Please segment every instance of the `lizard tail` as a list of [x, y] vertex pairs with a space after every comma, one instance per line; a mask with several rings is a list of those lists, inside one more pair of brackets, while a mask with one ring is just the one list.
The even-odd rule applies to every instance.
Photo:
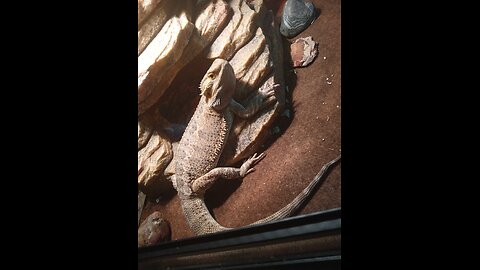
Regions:
[[[232, 228], [223, 227], [213, 218], [205, 204], [203, 198], [193, 197], [186, 198], [181, 196], [180, 200], [182, 205], [183, 210], [191, 229], [196, 235], [200, 235], [222, 231], [231, 229]], [[285, 218], [294, 214], [302, 204], [306, 201], [329, 168], [341, 159], [341, 155], [323, 166], [319, 173], [315, 177], [309, 185], [291, 202], [283, 208], [270, 216], [255, 222], [250, 225], [268, 222]]]
[[341, 154], [338, 157], [324, 165], [320, 171], [306, 188], [291, 202], [280, 210], [270, 216], [252, 223], [253, 224], [258, 224], [276, 220], [282, 219], [293, 215], [305, 201], [309, 198], [316, 186], [318, 184], [330, 167], [341, 159]]
[[192, 198], [181, 198], [181, 203], [183, 210], [188, 222], [190, 227], [195, 235], [200, 235], [222, 231], [230, 229], [222, 226], [213, 218], [205, 204], [203, 198], [194, 197]]

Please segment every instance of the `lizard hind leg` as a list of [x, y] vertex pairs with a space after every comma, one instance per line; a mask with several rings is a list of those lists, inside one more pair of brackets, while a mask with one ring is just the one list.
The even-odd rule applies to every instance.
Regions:
[[259, 162], [265, 155], [264, 153], [257, 156], [257, 152], [255, 154], [244, 162], [240, 168], [228, 167], [218, 167], [211, 170], [204, 175], [196, 179], [192, 184], [192, 191], [197, 194], [203, 194], [206, 190], [212, 186], [215, 181], [219, 178], [228, 179], [235, 179], [242, 178], [249, 173], [254, 171], [253, 166]]

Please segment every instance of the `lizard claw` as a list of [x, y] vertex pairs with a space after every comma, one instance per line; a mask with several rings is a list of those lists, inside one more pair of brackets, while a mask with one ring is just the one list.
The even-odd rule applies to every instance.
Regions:
[[242, 165], [240, 169], [240, 173], [241, 177], [243, 177], [249, 173], [254, 171], [255, 169], [252, 167], [256, 164], [262, 159], [265, 157], [265, 153], [261, 153], [258, 157], [256, 152], [255, 154], [242, 164]]
[[253, 164], [255, 164], [259, 162], [259, 161], [265, 157], [265, 153], [261, 153], [261, 154], [257, 156], [257, 153], [253, 153], [255, 154], [249, 159], [252, 159], [253, 160]]
[[274, 84], [274, 85], [261, 89], [259, 89], [259, 92], [261, 96], [265, 99], [267, 99], [271, 97], [274, 97], [275, 94], [275, 90], [281, 86], [278, 84]]

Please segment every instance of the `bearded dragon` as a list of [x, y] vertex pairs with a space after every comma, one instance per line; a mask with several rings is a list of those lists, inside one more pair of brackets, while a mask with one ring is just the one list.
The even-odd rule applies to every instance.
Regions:
[[[204, 202], [205, 191], [214, 183], [217, 178], [232, 179], [242, 178], [254, 170], [253, 166], [265, 156], [264, 152], [259, 155], [255, 154], [242, 163], [241, 168], [227, 167], [217, 167], [218, 161], [227, 140], [234, 117], [249, 118], [262, 108], [274, 101], [274, 86], [260, 94], [249, 104], [244, 107], [233, 99], [236, 83], [234, 71], [228, 61], [221, 59], [216, 59], [212, 64], [200, 83], [201, 98], [191, 119], [177, 147], [176, 154], [175, 174], [171, 178], [172, 182], [178, 193], [184, 213], [190, 227], [195, 234], [199, 235], [221, 231], [229, 229], [220, 225], [211, 215]], [[325, 166], [310, 185], [289, 204], [279, 211], [268, 217], [254, 223], [261, 223], [280, 219], [292, 215], [305, 200], [328, 167], [339, 159], [339, 157]]]

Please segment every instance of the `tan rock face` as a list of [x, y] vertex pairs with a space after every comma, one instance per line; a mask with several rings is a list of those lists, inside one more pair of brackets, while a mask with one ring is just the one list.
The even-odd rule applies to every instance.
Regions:
[[[256, 89], [261, 85], [259, 85], [261, 81], [266, 79], [266, 77], [270, 72], [272, 68], [272, 63], [271, 58], [270, 47], [266, 45], [266, 41], [265, 37], [261, 31], [261, 27], [257, 29], [261, 32], [261, 37], [264, 42], [263, 46], [257, 51], [253, 50], [246, 50], [246, 56], [239, 57], [244, 60], [241, 68], [237, 75], [237, 83], [235, 95], [235, 99], [240, 101], [243, 100]], [[244, 47], [236, 54], [232, 60], [236, 59], [239, 54], [243, 52], [241, 51], [249, 47], [247, 46], [255, 42], [255, 37], [251, 42]]]
[[[238, 59], [244, 59], [244, 63], [248, 68], [237, 68], [237, 70], [242, 70], [247, 69], [247, 73], [239, 72], [239, 75], [244, 74], [239, 80], [240, 84], [244, 89], [238, 89], [236, 96], [240, 102], [247, 103], [253, 98], [261, 92], [278, 84], [281, 86], [275, 88], [275, 103], [263, 109], [252, 118], [245, 120], [235, 119], [229, 139], [221, 158], [222, 163], [230, 165], [235, 163], [250, 156], [257, 151], [270, 134], [270, 129], [278, 114], [283, 110], [285, 103], [285, 97], [283, 67], [283, 48], [278, 26], [274, 21], [273, 13], [269, 11], [260, 26], [264, 30], [257, 30], [256, 38], [253, 39], [238, 52]], [[252, 49], [258, 47], [253, 44], [260, 43], [255, 39], [260, 39], [259, 35], [266, 40], [266, 45], [263, 51]], [[241, 50], [249, 48], [252, 54], [257, 56], [245, 57], [248, 53]], [[254, 64], [249, 64], [251, 58], [255, 58]], [[258, 88], [258, 82], [264, 82]], [[239, 61], [233, 63], [240, 66]], [[232, 60], [237, 59], [237, 55], [235, 55]]]
[[170, 142], [168, 138], [165, 134], [158, 131], [154, 130], [150, 138], [145, 146], [138, 151], [138, 182], [141, 188], [147, 188], [151, 183], [151, 181], [163, 174], [165, 169], [173, 157], [172, 147]]
[[150, 118], [145, 117], [141, 117], [145, 119], [139, 119], [138, 124], [138, 150], [139, 150], [145, 146], [149, 140], [152, 134], [153, 130], [153, 122], [152, 124]]
[[[148, 45], [159, 32], [165, 24], [174, 14], [178, 7], [176, 0], [140, 0], [139, 3], [138, 32], [138, 56], [142, 53]], [[144, 10], [141, 11], [140, 6], [141, 1], [145, 5]]]
[[216, 0], [212, 1], [208, 1], [204, 3], [197, 7], [201, 11], [196, 15], [195, 25], [195, 29], [193, 37], [195, 39], [194, 42], [202, 46], [196, 50], [194, 54], [198, 54], [198, 49], [202, 50], [213, 41], [213, 39], [226, 24], [226, 20], [228, 16], [231, 11], [231, 9], [225, 1], [221, 0]]
[[248, 42], [255, 33], [255, 22], [262, 19], [262, 15], [264, 15], [263, 6], [263, 0], [251, 1], [249, 6], [245, 0], [232, 0], [229, 4], [233, 11], [233, 16], [226, 26], [207, 51], [207, 59], [213, 59], [220, 58], [230, 60], [236, 51]]
[[263, 51], [265, 47], [266, 42], [265, 37], [260, 27], [258, 27], [252, 40], [240, 49], [229, 62], [234, 70], [237, 80], [240, 80], [247, 72], [255, 61]]
[[237, 82], [237, 87], [235, 97], [236, 99], [241, 100], [247, 97], [249, 94], [260, 86], [260, 82], [266, 78], [271, 71], [273, 67], [269, 46], [265, 46], [262, 53], [258, 57], [255, 62], [251, 65], [245, 75], [240, 78]]
[[142, 190], [146, 191], [153, 181], [158, 179], [159, 176], [163, 175], [164, 170], [173, 158], [173, 154], [172, 145], [170, 139], [161, 129], [161, 126], [157, 120], [149, 114], [145, 114], [139, 117], [138, 124], [138, 180], [139, 186]]
[[152, 102], [152, 93], [156, 96], [155, 92], [162, 91], [156, 87], [165, 74], [174, 67], [174, 64], [178, 62], [188, 42], [194, 27], [192, 23], [188, 21], [185, 12], [179, 17], [174, 17], [169, 19], [158, 35], [152, 41], [138, 59], [138, 92], [139, 114], [143, 113], [147, 108], [143, 104]]
[[145, 20], [152, 12], [162, 0], [138, 0], [138, 18], [137, 16], [138, 22], [138, 26], [140, 29], [140, 27]]

